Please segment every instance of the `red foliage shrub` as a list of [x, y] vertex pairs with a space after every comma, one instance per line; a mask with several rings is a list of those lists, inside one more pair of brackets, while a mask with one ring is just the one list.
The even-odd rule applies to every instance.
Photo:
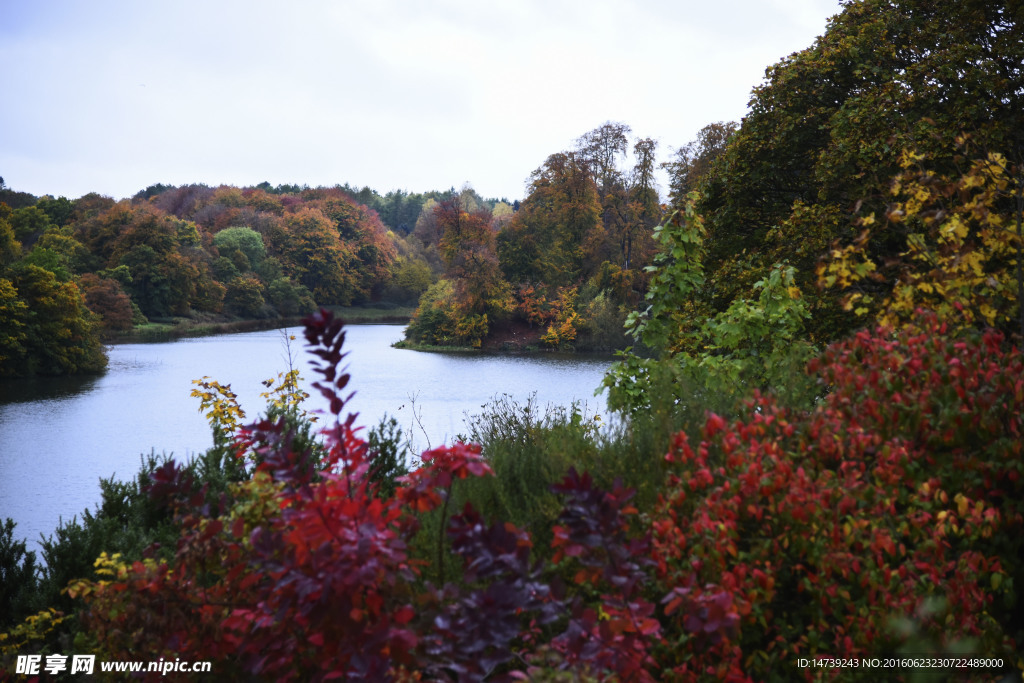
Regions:
[[[942, 653], [958, 642], [983, 656], [1003, 656], [1012, 663], [1014, 632], [1020, 627], [1005, 594], [1008, 572], [1020, 582], [1021, 488], [1024, 373], [1021, 354], [993, 330], [953, 340], [935, 320], [925, 318], [920, 332], [865, 331], [830, 348], [810, 369], [819, 372], [830, 392], [812, 413], [783, 411], [770, 397], [758, 396], [750, 403], [750, 418], [731, 424], [712, 414], [695, 449], [681, 433], [667, 457], [673, 468], [668, 492], [652, 520], [659, 579], [672, 589], [666, 608], [675, 645], [665, 663], [681, 680], [701, 676], [780, 681], [815, 674], [794, 668], [797, 657], [827, 654], [848, 657], [892, 655], [901, 644], [892, 621], [904, 617], [916, 624], [922, 642]], [[710, 638], [738, 621], [741, 629], [737, 637]], [[694, 620], [693, 611], [699, 605], [705, 621]]]

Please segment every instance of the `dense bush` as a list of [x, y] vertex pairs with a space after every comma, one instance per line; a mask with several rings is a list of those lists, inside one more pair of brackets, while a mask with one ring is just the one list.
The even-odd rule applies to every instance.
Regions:
[[[924, 318], [918, 331], [861, 333], [832, 347], [811, 365], [831, 391], [812, 413], [781, 409], [771, 397], [757, 396], [751, 403], [749, 417], [730, 423], [712, 414], [696, 449], [682, 433], [667, 457], [674, 467], [664, 500], [652, 519], [659, 579], [685, 602], [727, 595], [740, 630], [735, 638], [714, 638], [707, 648], [698, 646], [684, 615], [667, 665], [684, 680], [711, 669], [721, 676], [747, 675], [757, 680], [788, 680], [799, 674], [793, 668], [795, 657], [838, 652], [847, 657], [896, 653], [907, 635], [895, 626], [910, 623], [917, 637], [913, 651], [964, 652], [1013, 660], [1022, 631], [1015, 589], [1021, 582], [1021, 444], [1024, 358], [994, 331], [954, 338], [933, 318]], [[878, 673], [861, 672], [867, 681]]]
[[[321, 360], [316, 388], [330, 401], [332, 419], [319, 446], [297, 428], [295, 378], [271, 389], [279, 412], [242, 428], [229, 396], [205, 379], [197, 391], [221, 435], [213, 452], [244, 464], [220, 486], [199, 486], [204, 473], [168, 462], [150, 469], [144, 510], [168, 511], [177, 540], [139, 552], [138, 541], [116, 543], [127, 555], [100, 554], [95, 577], [71, 581], [78, 649], [113, 659], [174, 658], [215, 661], [219, 673], [259, 680], [323, 680], [336, 677], [379, 680], [560, 680], [559, 675], [607, 680], [786, 680], [815, 677], [816, 671], [796, 668], [797, 657], [837, 654], [852, 657], [928, 652], [996, 657], [1019, 669], [1014, 652], [1023, 632], [1015, 586], [1021, 585], [1021, 446], [1024, 357], [995, 331], [953, 335], [928, 315], [906, 332], [866, 331], [829, 349], [809, 367], [826, 394], [812, 410], [798, 410], [756, 393], [736, 419], [707, 413], [698, 428], [672, 432], [668, 421], [650, 442], [638, 438], [637, 426], [657, 433], [653, 422], [601, 432], [577, 410], [542, 418], [533, 406], [497, 401], [473, 431], [484, 447], [459, 444], [424, 452], [420, 468], [402, 476], [400, 435], [383, 423], [365, 443], [347, 416], [342, 325], [323, 313], [306, 320], [306, 335]], [[643, 461], [659, 448], [666, 457]]]
[[35, 610], [34, 598], [36, 579], [36, 553], [27, 549], [26, 542], [15, 540], [14, 535], [15, 523], [7, 517], [0, 526], [0, 628], [7, 628], [14, 625], [19, 619]]
[[229, 310], [245, 317], [256, 318], [265, 315], [264, 307], [265, 303], [262, 291], [262, 285], [256, 277], [249, 275], [236, 277], [228, 282], [225, 298], [225, 304]]

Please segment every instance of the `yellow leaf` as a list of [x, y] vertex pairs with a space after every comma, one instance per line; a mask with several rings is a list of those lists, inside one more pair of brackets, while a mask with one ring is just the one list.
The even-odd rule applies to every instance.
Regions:
[[954, 498], [954, 500], [957, 505], [958, 513], [962, 516], [966, 515], [969, 505], [969, 501], [962, 493], [958, 493]]

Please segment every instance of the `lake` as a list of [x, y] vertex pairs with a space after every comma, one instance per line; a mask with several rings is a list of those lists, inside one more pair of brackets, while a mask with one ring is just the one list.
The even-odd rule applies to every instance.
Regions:
[[[42, 378], [0, 381], [0, 520], [9, 516], [17, 522], [16, 537], [30, 540], [34, 549], [41, 534], [50, 535], [63, 517], [65, 521], [100, 502], [100, 477], [133, 478], [144, 454], [165, 452], [184, 460], [212, 446], [210, 427], [199, 410], [199, 400], [191, 397], [192, 380], [207, 376], [231, 387], [249, 418], [255, 418], [265, 407], [262, 382], [288, 369], [289, 352], [302, 373], [312, 408], [325, 408], [326, 402], [307, 386], [316, 379], [309, 367], [301, 327], [145, 344], [109, 346], [109, 368], [104, 375], [85, 378]], [[352, 379], [347, 389], [357, 392], [347, 409], [360, 413], [356, 423], [371, 428], [386, 415], [394, 415], [418, 451], [453, 441], [457, 435], [467, 433], [466, 417], [480, 413], [483, 406], [504, 393], [522, 404], [535, 393], [538, 407], [584, 402], [589, 416], [605, 412], [604, 396], [594, 396], [611, 359], [568, 355], [502, 355], [423, 352], [392, 348], [403, 336], [403, 325], [355, 325], [346, 327], [347, 362]]]

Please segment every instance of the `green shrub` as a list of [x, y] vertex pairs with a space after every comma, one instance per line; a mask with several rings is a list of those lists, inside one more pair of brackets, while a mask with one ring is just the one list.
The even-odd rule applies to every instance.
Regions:
[[7, 517], [0, 527], [0, 629], [5, 629], [13, 625], [38, 608], [37, 591], [37, 573], [35, 552], [27, 550], [26, 542], [14, 540], [15, 521]]

